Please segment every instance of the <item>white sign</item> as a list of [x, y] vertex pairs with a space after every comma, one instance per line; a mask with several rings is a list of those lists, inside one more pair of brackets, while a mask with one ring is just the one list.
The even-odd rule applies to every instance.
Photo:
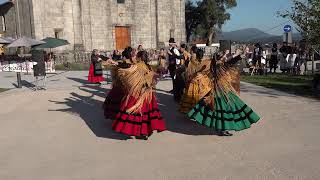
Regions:
[[[28, 73], [28, 72], [32, 73], [33, 71], [33, 65], [37, 64], [34, 62], [27, 61], [23, 62], [17, 62], [11, 61], [9, 64], [9, 61], [2, 61], [4, 62], [0, 62], [0, 72], [24, 72]], [[46, 69], [46, 73], [54, 73], [55, 71], [55, 70], [54, 66], [52, 62], [45, 63]]]

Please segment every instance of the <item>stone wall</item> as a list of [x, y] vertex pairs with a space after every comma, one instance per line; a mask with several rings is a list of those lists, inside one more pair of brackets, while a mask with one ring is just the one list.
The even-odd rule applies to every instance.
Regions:
[[[75, 30], [74, 21], [73, 4], [73, 0], [33, 0], [33, 6], [35, 37], [38, 39], [42, 39], [48, 37], [55, 37], [55, 32], [59, 32], [59, 38], [66, 39], [70, 42], [71, 45], [75, 44], [76, 38], [79, 42], [79, 39], [74, 35], [79, 32]], [[74, 47], [69, 46], [70, 51]]]
[[[34, 37], [34, 31], [32, 15], [32, 8], [33, 10], [32, 4], [32, 0], [20, 0], [16, 2], [14, 7], [10, 9], [6, 15], [5, 16], [6, 27], [6, 31], [4, 35], [5, 36], [16, 38], [20, 36]], [[20, 10], [16, 12], [16, 8]], [[20, 26], [18, 26], [19, 22], [20, 20]]]
[[[70, 42], [70, 45], [62, 48], [59, 50], [73, 50], [76, 48], [89, 51], [93, 49], [108, 50], [115, 49], [115, 26], [125, 26], [130, 27], [131, 39], [131, 45], [136, 48], [140, 43], [146, 48], [156, 48], [158, 43], [167, 43], [171, 35], [175, 38], [177, 42], [185, 41], [185, 18], [184, 11], [185, 0], [125, 0], [124, 4], [117, 3], [117, 0], [19, 0], [20, 7], [19, 9], [21, 19], [22, 34], [31, 37], [39, 39], [47, 37], [55, 37], [55, 32], [58, 32], [59, 38], [66, 39]], [[10, 10], [7, 16], [8, 35], [15, 37], [16, 28], [15, 13], [15, 8]]]
[[187, 41], [186, 40], [185, 29], [185, 0], [158, 0], [158, 33], [159, 31], [158, 41], [167, 44], [170, 37], [174, 37], [176, 41], [178, 43]]

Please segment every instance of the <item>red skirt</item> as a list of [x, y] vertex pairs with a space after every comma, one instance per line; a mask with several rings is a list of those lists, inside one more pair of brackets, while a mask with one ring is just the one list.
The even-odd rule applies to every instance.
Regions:
[[154, 94], [150, 103], [149, 104], [146, 100], [143, 105], [141, 113], [133, 114], [135, 113], [127, 113], [126, 110], [133, 106], [137, 100], [135, 98], [131, 97], [128, 104], [126, 105], [122, 101], [120, 107], [121, 105], [120, 111], [116, 115], [112, 125], [113, 130], [117, 132], [125, 134], [131, 136], [149, 136], [155, 131], [161, 132], [166, 130], [165, 123], [158, 107], [157, 100]]
[[94, 68], [93, 64], [91, 64], [89, 69], [88, 80], [90, 83], [99, 83], [104, 81], [104, 77], [102, 75], [98, 76], [95, 76], [94, 72]]
[[116, 86], [114, 86], [110, 91], [107, 96], [104, 102], [103, 108], [104, 110], [104, 115], [106, 119], [115, 119], [116, 115], [120, 110], [122, 98], [124, 97], [124, 94], [121, 88]]

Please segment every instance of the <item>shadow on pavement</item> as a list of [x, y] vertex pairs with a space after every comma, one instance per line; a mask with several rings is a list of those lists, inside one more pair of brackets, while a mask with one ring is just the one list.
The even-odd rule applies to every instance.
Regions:
[[174, 100], [173, 96], [171, 95], [161, 93], [157, 93], [157, 98], [159, 103], [159, 107], [164, 118], [166, 122], [167, 129], [172, 132], [181, 134], [190, 135], [212, 135], [212, 130], [203, 126], [200, 125], [188, 119], [186, 115], [179, 112], [179, 106]]
[[114, 132], [113, 132], [111, 128], [111, 123], [113, 122], [104, 119], [103, 115], [102, 102], [92, 98], [95, 96], [93, 94], [89, 96], [83, 96], [73, 92], [74, 93], [70, 93], [70, 97], [66, 98], [64, 102], [55, 101], [49, 100], [49, 102], [60, 104], [68, 106], [69, 107], [64, 109], [48, 110], [51, 111], [57, 111], [69, 113], [79, 115], [84, 121], [91, 130], [97, 137], [113, 139], [118, 140], [126, 140], [131, 138]]
[[[27, 88], [31, 90], [34, 90], [35, 86], [34, 84], [25, 80], [21, 80], [21, 84], [22, 86]], [[18, 88], [18, 84], [16, 83], [12, 83], [12, 85], [16, 88]]]
[[77, 78], [67, 78], [80, 83], [84, 86], [78, 87], [80, 90], [92, 94], [89, 96], [83, 96], [78, 94], [74, 92], [70, 93], [70, 97], [66, 98], [64, 102], [54, 101], [50, 100], [50, 102], [58, 104], [62, 104], [68, 106], [69, 108], [64, 109], [50, 110], [53, 111], [57, 111], [75, 114], [79, 115], [84, 121], [91, 130], [97, 137], [113, 139], [119, 140], [123, 140], [132, 139], [129, 137], [112, 131], [111, 127], [112, 121], [104, 119], [102, 105], [104, 103], [100, 101], [93, 98], [96, 96], [103, 98], [105, 97], [108, 90], [99, 86], [94, 84], [90, 84], [85, 80]]
[[[112, 121], [104, 118], [102, 106], [104, 102], [94, 99], [94, 95], [104, 99], [109, 91], [99, 86], [90, 84], [85, 80], [77, 78], [68, 78], [82, 84], [83, 86], [79, 87], [80, 90], [91, 94], [90, 96], [83, 96], [78, 94], [74, 92], [70, 93], [70, 97], [66, 98], [64, 102], [52, 101], [51, 99], [50, 102], [58, 104], [63, 104], [69, 107], [65, 109], [50, 110], [53, 111], [58, 111], [80, 115], [79, 116], [83, 119], [87, 125], [97, 137], [109, 138], [111, 139], [126, 140], [131, 138], [120, 134], [116, 133], [112, 131], [111, 126]], [[157, 98], [159, 102], [159, 107], [164, 118], [166, 122], [167, 130], [176, 133], [190, 135], [211, 135], [213, 131], [208, 128], [204, 127], [193, 122], [186, 117], [186, 115], [182, 114], [178, 111], [178, 104], [174, 100], [172, 95], [161, 93], [161, 89], [157, 94]]]
[[83, 79], [77, 78], [69, 78], [67, 79], [72, 80], [81, 84], [83, 85], [79, 87], [79, 89], [85, 92], [90, 93], [96, 96], [103, 98], [105, 98], [107, 94], [107, 89], [104, 88], [97, 84], [88, 83], [88, 81]]

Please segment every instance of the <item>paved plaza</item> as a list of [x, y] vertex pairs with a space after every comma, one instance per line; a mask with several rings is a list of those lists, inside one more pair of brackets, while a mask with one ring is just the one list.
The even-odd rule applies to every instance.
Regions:
[[[209, 129], [196, 124], [177, 111], [178, 106], [173, 100], [173, 96], [165, 92], [171, 89], [169, 80], [159, 82], [157, 94], [160, 106], [168, 128], [166, 132], [153, 134], [148, 141], [130, 139], [115, 133], [111, 129], [111, 121], [104, 119], [102, 106], [106, 93], [110, 88], [110, 84], [105, 83], [101, 86], [86, 84], [86, 78], [87, 72], [58, 72], [47, 77], [47, 91], [32, 91], [34, 78], [30, 75], [22, 75], [24, 87], [0, 93], [0, 180], [159, 180], [311, 180], [320, 180], [320, 102], [316, 100], [305, 98], [245, 83], [241, 85], [242, 90], [241, 96], [263, 119], [247, 130], [235, 133], [233, 137], [220, 137], [213, 135]], [[0, 73], [0, 88], [14, 88], [16, 84], [15, 73]]]

